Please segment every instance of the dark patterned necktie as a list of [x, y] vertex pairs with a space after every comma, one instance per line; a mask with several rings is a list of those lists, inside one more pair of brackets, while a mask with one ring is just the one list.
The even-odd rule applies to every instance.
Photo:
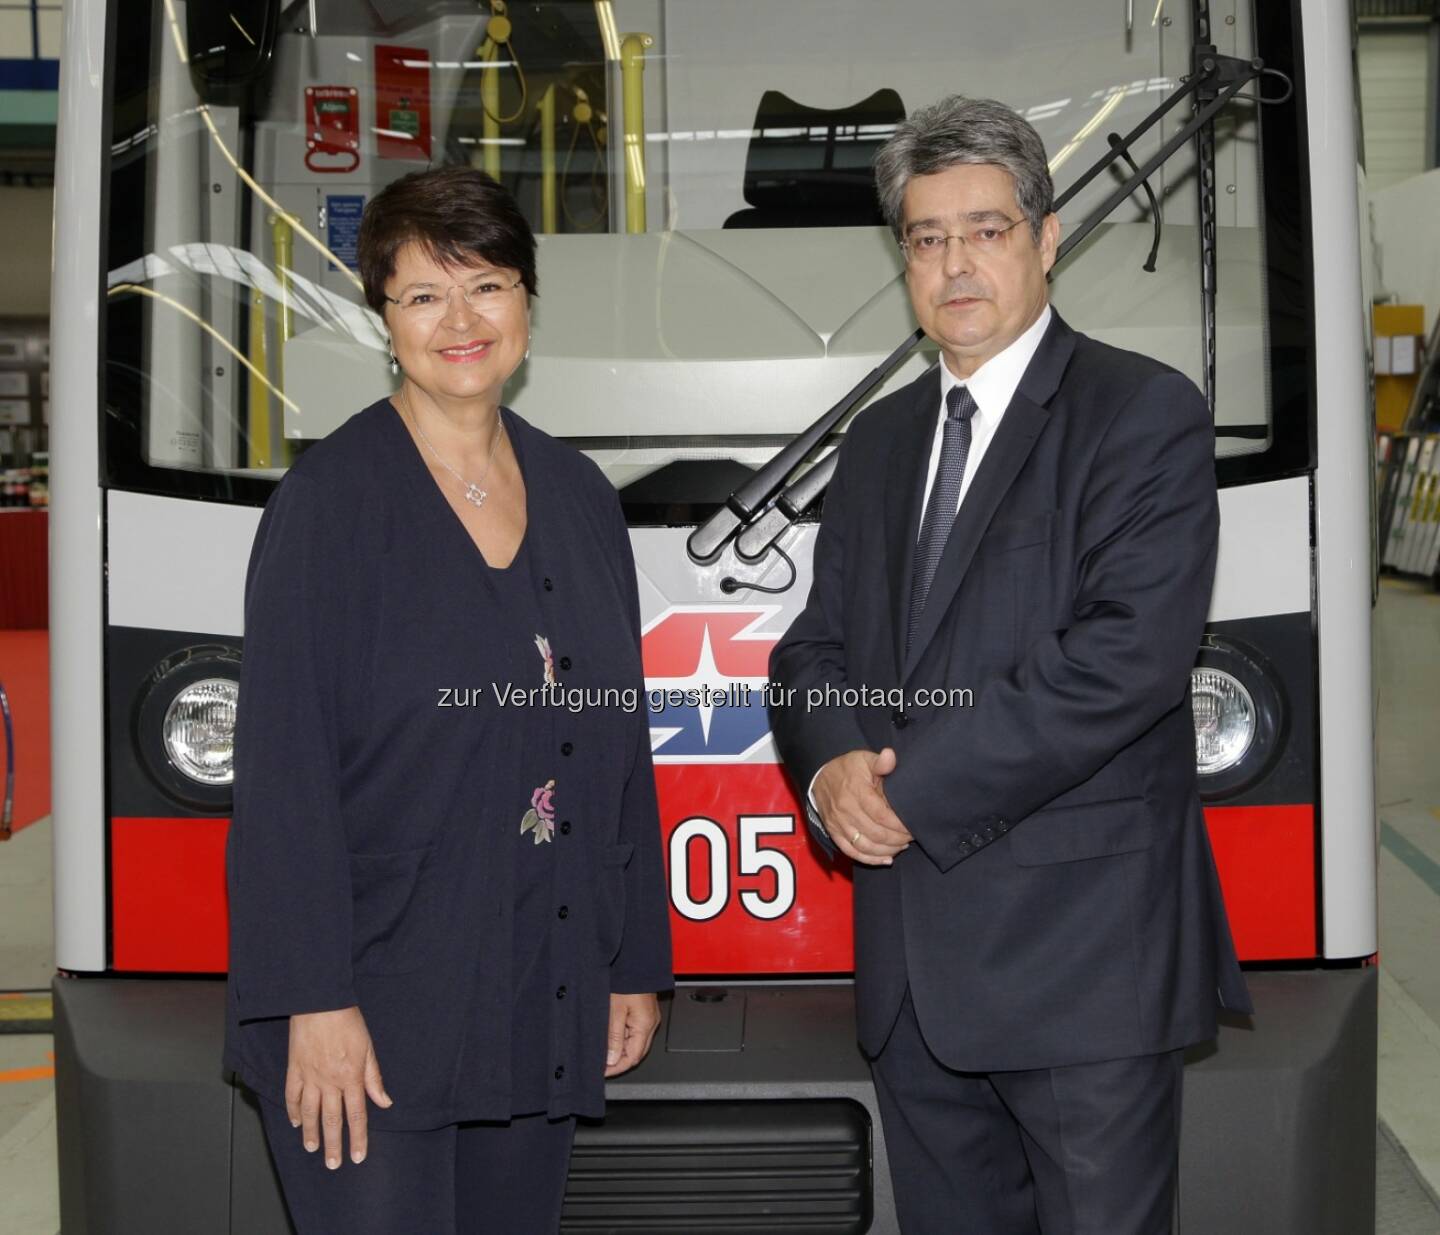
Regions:
[[907, 655], [956, 514], [972, 435], [971, 419], [978, 405], [965, 387], [957, 386], [951, 389], [946, 398], [947, 417], [943, 429], [943, 439], [935, 478], [923, 518], [917, 544], [909, 613], [909, 621], [906, 645]]

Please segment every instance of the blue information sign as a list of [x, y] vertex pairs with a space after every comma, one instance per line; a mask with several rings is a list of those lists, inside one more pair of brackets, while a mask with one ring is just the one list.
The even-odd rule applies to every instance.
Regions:
[[358, 272], [358, 235], [365, 199], [363, 195], [326, 195], [327, 246], [334, 255], [353, 271]]

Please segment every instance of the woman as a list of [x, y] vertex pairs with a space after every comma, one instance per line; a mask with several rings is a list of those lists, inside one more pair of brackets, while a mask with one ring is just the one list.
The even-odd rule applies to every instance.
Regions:
[[480, 171], [451, 166], [405, 176], [372, 199], [362, 221], [358, 259], [367, 299], [386, 322], [402, 385], [306, 452], [279, 486], [262, 519], [249, 566], [234, 818], [227, 857], [232, 931], [226, 1062], [259, 1097], [268, 1140], [299, 1233], [555, 1232], [576, 1116], [602, 1114], [604, 1080], [641, 1060], [659, 1023], [655, 992], [672, 986], [657, 810], [644, 707], [564, 709], [546, 685], [643, 698], [636, 579], [616, 494], [590, 462], [500, 406], [502, 387], [529, 354], [529, 300], [536, 292], [534, 236], [507, 192]]

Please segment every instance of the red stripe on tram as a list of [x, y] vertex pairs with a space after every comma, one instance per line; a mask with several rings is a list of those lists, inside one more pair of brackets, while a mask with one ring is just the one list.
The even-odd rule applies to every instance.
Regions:
[[225, 844], [230, 820], [209, 818], [130, 818], [111, 819], [111, 862], [113, 965], [116, 970], [137, 972], [222, 973], [228, 966], [227, 904], [225, 885]]

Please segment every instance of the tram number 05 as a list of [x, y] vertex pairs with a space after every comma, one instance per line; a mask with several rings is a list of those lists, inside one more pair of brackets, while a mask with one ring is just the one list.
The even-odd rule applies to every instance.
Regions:
[[[676, 911], [689, 921], [703, 922], [716, 918], [729, 905], [731, 888], [730, 837], [717, 821], [701, 815], [684, 819], [671, 833], [669, 844], [670, 896]], [[794, 814], [763, 814], [738, 816], [738, 876], [756, 876], [768, 869], [775, 875], [774, 895], [766, 897], [759, 890], [745, 889], [737, 894], [741, 907], [752, 916], [764, 920], [778, 919], [790, 911], [795, 902], [796, 876], [793, 862], [788, 855], [762, 844], [764, 837], [792, 835], [796, 832]], [[691, 847], [704, 845], [705, 859], [700, 868], [708, 870], [708, 893], [697, 901], [691, 886]]]

